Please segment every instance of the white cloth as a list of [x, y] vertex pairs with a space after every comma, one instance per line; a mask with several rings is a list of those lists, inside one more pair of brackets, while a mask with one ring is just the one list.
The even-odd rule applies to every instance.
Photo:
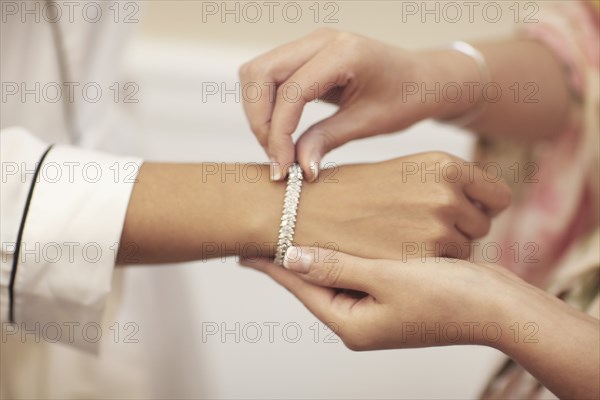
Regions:
[[[128, 126], [115, 118], [117, 107], [110, 87], [118, 81], [116, 64], [130, 25], [114, 23], [108, 9], [114, 2], [94, 2], [102, 7], [104, 16], [98, 23], [81, 19], [82, 4], [78, 2], [73, 23], [64, 13], [57, 26], [61, 31], [65, 46], [58, 49], [50, 23], [33, 15], [23, 15], [22, 7], [45, 7], [46, 1], [32, 2], [13, 2], [18, 8], [17, 15], [10, 15], [3, 10], [0, 36], [2, 96], [0, 118], [0, 161], [2, 165], [0, 216], [1, 253], [0, 302], [2, 329], [0, 380], [0, 398], [49, 398], [148, 397], [152, 389], [143, 347], [134, 345], [121, 346], [128, 335], [139, 341], [139, 324], [132, 326], [107, 326], [107, 314], [114, 316], [120, 305], [121, 271], [115, 269], [114, 257], [120, 237], [132, 188], [141, 159], [137, 157], [125, 157], [89, 150], [91, 148], [125, 152], [131, 136], [124, 134]], [[9, 324], [9, 287], [17, 238], [36, 167], [40, 169], [23, 228], [22, 245], [14, 281], [14, 324]], [[68, 81], [77, 83], [73, 102], [75, 128], [81, 134], [77, 147], [70, 143], [70, 126], [65, 117], [64, 107], [69, 95], [58, 66], [61, 53], [69, 69]], [[100, 101], [85, 99], [79, 89], [87, 83], [102, 89]], [[48, 90], [58, 85], [63, 89], [61, 101], [53, 101], [56, 95]], [[50, 144], [54, 144], [41, 165], [36, 165]], [[68, 7], [62, 2], [57, 2], [64, 12]], [[16, 86], [20, 92], [11, 94]]]
[[[6, 127], [1, 134], [1, 156], [3, 171], [0, 209], [3, 222], [1, 228], [2, 256], [0, 282], [1, 314], [3, 322], [9, 320], [9, 307], [13, 306], [13, 320], [20, 329], [34, 330], [37, 323], [42, 328], [62, 331], [59, 340], [93, 351], [98, 349], [90, 332], [73, 332], [89, 324], [87, 329], [94, 329], [93, 323], [100, 324], [105, 302], [110, 289], [116, 253], [130, 195], [140, 163], [138, 159], [119, 157], [58, 144], [50, 149], [42, 164], [37, 163], [48, 146], [23, 129]], [[29, 205], [26, 210], [26, 201], [32, 186], [36, 169], [38, 173]], [[14, 274], [12, 305], [9, 298], [8, 287]], [[133, 171], [129, 175], [119, 173], [125, 164]], [[70, 323], [73, 327], [70, 336], [66, 328]], [[22, 228], [22, 237], [17, 236]]]

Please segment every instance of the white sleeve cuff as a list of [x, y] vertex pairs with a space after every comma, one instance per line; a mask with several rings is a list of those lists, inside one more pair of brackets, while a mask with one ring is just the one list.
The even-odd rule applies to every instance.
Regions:
[[[2, 219], [9, 212], [16, 212], [17, 217], [7, 229], [2, 229], [2, 320], [10, 316], [20, 329], [38, 330], [45, 324], [57, 324], [62, 327], [62, 336], [59, 340], [92, 352], [96, 350], [98, 341], [83, 332], [87, 325], [100, 326], [105, 302], [111, 287], [112, 274], [129, 200], [141, 163], [140, 159], [114, 156], [92, 151], [57, 145], [50, 149], [43, 162], [37, 166], [37, 178], [34, 186], [31, 160], [27, 160], [27, 174], [17, 174], [5, 177], [3, 172], [3, 190], [20, 187], [18, 199], [2, 197], [2, 201], [16, 202], [2, 209]], [[24, 188], [28, 193], [33, 186], [29, 204], [23, 198]], [[26, 153], [39, 155], [39, 149]], [[96, 330], [90, 328], [93, 337]]]

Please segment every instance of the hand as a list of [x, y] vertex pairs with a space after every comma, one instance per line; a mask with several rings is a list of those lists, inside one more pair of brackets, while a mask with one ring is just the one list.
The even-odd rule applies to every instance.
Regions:
[[284, 261], [285, 269], [273, 264], [268, 260], [243, 260], [242, 265], [254, 268], [267, 274], [294, 294], [316, 317], [326, 324], [338, 335], [347, 347], [353, 350], [368, 350], [410, 348], [462, 344], [486, 344], [486, 337], [496, 336], [496, 331], [484, 332], [483, 326], [490, 323], [507, 332], [510, 325], [497, 294], [509, 295], [508, 288], [524, 284], [519, 278], [500, 267], [484, 264], [475, 264], [462, 260], [439, 258], [410, 259], [404, 262], [389, 260], [370, 260], [326, 249], [292, 247], [288, 252]]
[[[423, 101], [421, 95], [422, 85], [431, 90], [437, 84], [453, 81], [479, 81], [479, 73], [474, 62], [460, 53], [451, 51], [423, 53], [413, 53], [358, 35], [327, 29], [321, 29], [301, 39], [279, 47], [243, 65], [240, 70], [241, 84], [245, 87], [250, 84], [264, 88], [274, 83], [277, 92], [255, 98], [244, 98], [243, 104], [252, 130], [276, 166], [273, 178], [277, 180], [285, 176], [286, 167], [297, 158], [309, 180], [316, 179], [319, 161], [329, 151], [351, 140], [401, 130], [420, 120], [430, 117], [447, 117], [462, 114], [479, 99], [471, 99], [448, 104], [438, 100]], [[340, 108], [336, 114], [312, 126], [299, 139], [295, 150], [291, 135], [296, 131], [305, 103], [318, 99], [338, 104]]]
[[[492, 183], [486, 180], [483, 171], [474, 167], [469, 171], [469, 163], [448, 154], [433, 152], [414, 155], [374, 164], [349, 165], [323, 171], [319, 181], [303, 187], [298, 212], [295, 237], [295, 242], [304, 246], [333, 247], [344, 252], [370, 258], [401, 259], [407, 257], [418, 257], [424, 253], [464, 259], [470, 255], [470, 240], [482, 237], [488, 233], [492, 217], [510, 204], [511, 192], [503, 182]], [[277, 224], [270, 220], [261, 233]], [[277, 233], [268, 233], [273, 237]]]
[[[521, 365], [559, 398], [599, 398], [600, 382], [597, 378], [600, 371], [599, 325], [597, 318], [584, 314], [551, 295], [525, 282], [502, 267], [486, 264], [475, 264], [460, 260], [435, 258], [411, 259], [404, 262], [388, 260], [370, 260], [317, 248], [299, 248], [291, 247], [286, 255], [283, 269], [264, 259], [243, 260], [241, 264], [264, 272], [289, 290], [318, 318], [337, 334], [348, 348], [355, 350], [393, 349], [465, 344], [485, 345], [499, 349]], [[565, 371], [578, 371], [566, 375]]]
[[[332, 246], [346, 252], [366, 257], [383, 257], [397, 259], [408, 256], [417, 256], [424, 252], [465, 259], [469, 254], [469, 240], [485, 235], [489, 229], [491, 217], [508, 206], [511, 192], [502, 182], [491, 183], [485, 180], [482, 170], [470, 167], [463, 161], [445, 153], [425, 153], [375, 164], [343, 166], [324, 170], [320, 181], [303, 187], [296, 224], [295, 241], [301, 245]], [[176, 164], [144, 163], [141, 168], [130, 201], [121, 241], [136, 246], [120, 248], [118, 259], [121, 263], [149, 263], [185, 261], [233, 255], [247, 256], [254, 251], [265, 257], [273, 255], [278, 233], [285, 188], [285, 183], [269, 181], [269, 166], [258, 165], [206, 163], [202, 164]]]

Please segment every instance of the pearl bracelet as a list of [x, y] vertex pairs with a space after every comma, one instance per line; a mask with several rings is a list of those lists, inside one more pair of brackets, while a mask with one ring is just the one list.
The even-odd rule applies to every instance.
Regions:
[[302, 170], [297, 163], [288, 168], [288, 177], [280, 226], [279, 233], [275, 255], [275, 264], [282, 265], [287, 250], [292, 244], [300, 195], [302, 186], [303, 176]]

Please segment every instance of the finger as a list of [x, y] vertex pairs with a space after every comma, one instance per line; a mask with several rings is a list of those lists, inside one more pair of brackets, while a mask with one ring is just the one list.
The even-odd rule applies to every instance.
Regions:
[[336, 291], [332, 289], [312, 284], [300, 278], [296, 273], [289, 271], [282, 267], [274, 264], [271, 260], [261, 258], [256, 260], [243, 259], [239, 261], [241, 265], [263, 272], [292, 293], [296, 297], [319, 319], [325, 321], [339, 320], [339, 316], [331, 306], [332, 301], [336, 295]]
[[479, 168], [475, 168], [473, 174], [468, 179], [463, 189], [466, 196], [473, 202], [479, 204], [488, 215], [492, 216], [496, 215], [505, 209], [510, 205], [512, 194], [510, 189], [507, 184], [502, 181], [496, 181], [488, 178], [484, 171]]
[[472, 203], [465, 195], [465, 203], [460, 209], [464, 211], [457, 221], [456, 226], [468, 239], [472, 240], [480, 238], [488, 234], [491, 227], [491, 217], [486, 212], [476, 205]]
[[278, 87], [275, 103], [272, 114], [268, 140], [268, 150], [271, 157], [281, 165], [281, 176], [285, 176], [286, 167], [295, 160], [295, 150], [292, 137], [297, 128], [305, 105], [309, 102], [322, 97], [336, 87], [347, 87], [352, 82], [353, 74], [342, 59], [331, 60], [329, 52], [324, 50], [316, 55], [308, 62], [301, 67], [287, 80]]
[[242, 74], [240, 70], [240, 82], [243, 89], [242, 104], [251, 129], [260, 144], [268, 155], [268, 135], [273, 105], [271, 99], [275, 99], [276, 88], [276, 84], [270, 81], [268, 77], [256, 78], [251, 78]]
[[469, 238], [456, 226], [456, 234], [452, 236], [450, 240], [442, 244], [440, 256], [445, 257], [457, 259], [468, 259], [471, 253], [471, 242]]
[[297, 273], [297, 275], [306, 281], [321, 286], [362, 291], [374, 296], [376, 288], [375, 278], [378, 274], [377, 267], [373, 264], [374, 260], [364, 259], [329, 249], [300, 247], [289, 247], [284, 259], [284, 267]]
[[251, 129], [263, 147], [268, 151], [268, 144], [267, 140], [274, 103], [277, 85], [286, 80], [299, 68], [316, 54], [330, 39], [336, 32], [329, 29], [320, 29], [305, 37], [278, 47], [246, 63], [240, 67], [239, 74], [241, 87], [244, 88], [243, 108], [249, 122]]
[[372, 130], [372, 124], [368, 124], [369, 119], [367, 113], [354, 108], [343, 108], [330, 117], [323, 120], [312, 126], [304, 133], [299, 138], [296, 144], [296, 157], [306, 176], [306, 179], [311, 182], [317, 179], [320, 171], [319, 165], [323, 157], [330, 151], [352, 140], [367, 136], [375, 133]]

